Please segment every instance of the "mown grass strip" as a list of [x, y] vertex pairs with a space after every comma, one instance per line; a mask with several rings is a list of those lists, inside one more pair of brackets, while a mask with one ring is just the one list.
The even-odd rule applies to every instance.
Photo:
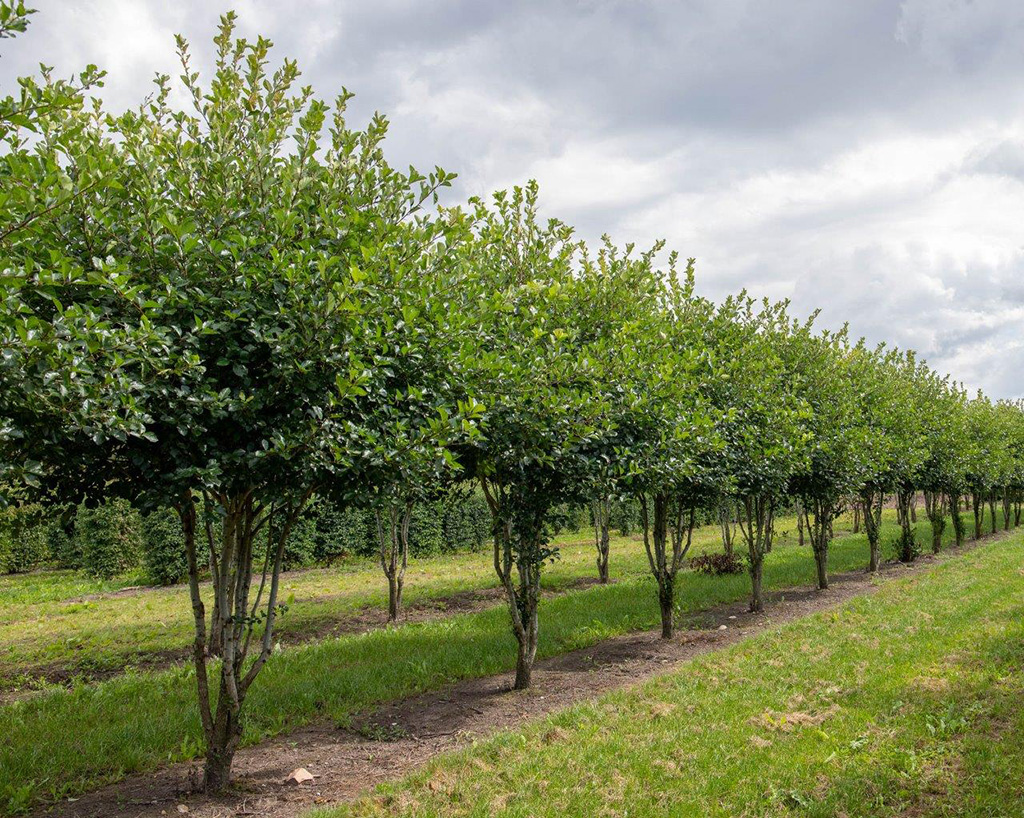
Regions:
[[1024, 686], [1024, 537], [1019, 533], [925, 572], [886, 584], [876, 594], [754, 636], [723, 651], [697, 658], [671, 674], [544, 719], [521, 731], [508, 731], [462, 752], [441, 757], [419, 773], [351, 806], [314, 813], [317, 818], [365, 818], [369, 816], [632, 816], [897, 816], [1007, 816], [1024, 814], [1024, 715], [1019, 707]]
[[[28, 790], [32, 801], [49, 800], [84, 791], [163, 764], [196, 757], [201, 747], [192, 671], [186, 667], [157, 673], [133, 673], [104, 683], [50, 692], [42, 696], [0, 707], [0, 781], [9, 789]], [[318, 643], [280, 652], [264, 671], [248, 699], [245, 743], [250, 744], [316, 719], [344, 721], [354, 713], [382, 702], [442, 686], [455, 680], [501, 673], [513, 667], [515, 651], [504, 608]], [[659, 620], [653, 583], [639, 576], [610, 586], [596, 587], [543, 601], [540, 656], [549, 656], [589, 645], [614, 635], [653, 627]], [[750, 590], [747, 576], [711, 577], [688, 573], [680, 576], [678, 600], [684, 613], [745, 598]], [[780, 588], [812, 585], [815, 571], [810, 548], [778, 547], [766, 562], [765, 587]], [[832, 571], [839, 572], [864, 567], [867, 543], [861, 535], [836, 540], [831, 560]]]

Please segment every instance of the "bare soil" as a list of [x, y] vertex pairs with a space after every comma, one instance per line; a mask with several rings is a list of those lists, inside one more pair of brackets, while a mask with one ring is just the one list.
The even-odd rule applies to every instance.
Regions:
[[[629, 634], [537, 663], [531, 690], [513, 693], [511, 673], [452, 684], [444, 689], [393, 702], [356, 718], [349, 730], [320, 722], [239, 751], [235, 764], [236, 783], [230, 793], [216, 798], [190, 792], [190, 781], [197, 780], [197, 763], [180, 764], [134, 777], [71, 801], [62, 802], [41, 813], [66, 818], [98, 818], [103, 815], [145, 818], [183, 813], [208, 818], [249, 815], [264, 818], [294, 818], [317, 806], [353, 800], [375, 785], [407, 775], [438, 754], [461, 747], [488, 734], [508, 728], [663, 673], [700, 654], [718, 650], [759, 630], [839, 605], [850, 598], [873, 592], [879, 580], [918, 572], [974, 546], [970, 542], [961, 549], [948, 549], [938, 556], [924, 555], [914, 565], [885, 564], [877, 576], [858, 571], [831, 577], [829, 590], [793, 589], [767, 594], [765, 612], [752, 615], [744, 602], [726, 605], [699, 613], [682, 624], [674, 640], [662, 640], [658, 631]], [[316, 777], [312, 782], [297, 786], [284, 783], [289, 772], [302, 766]]]

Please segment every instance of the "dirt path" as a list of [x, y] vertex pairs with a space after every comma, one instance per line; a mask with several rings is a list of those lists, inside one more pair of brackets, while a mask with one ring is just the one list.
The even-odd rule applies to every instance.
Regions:
[[[664, 641], [656, 631], [626, 635], [540, 662], [535, 669], [531, 691], [511, 692], [512, 673], [457, 683], [441, 690], [394, 702], [355, 720], [353, 729], [340, 729], [328, 724], [315, 724], [240, 751], [236, 757], [234, 793], [218, 798], [187, 794], [188, 780], [196, 774], [196, 764], [181, 764], [128, 780], [51, 808], [47, 814], [72, 818], [115, 816], [146, 818], [183, 813], [208, 818], [246, 815], [267, 818], [296, 818], [315, 806], [351, 800], [376, 784], [404, 776], [442, 752], [458, 748], [499, 729], [516, 727], [527, 721], [672, 670], [679, 663], [733, 643], [758, 630], [838, 605], [855, 596], [873, 592], [876, 578], [861, 571], [833, 576], [828, 592], [796, 588], [769, 594], [764, 614], [750, 614], [742, 601], [698, 613], [687, 621], [674, 640]], [[886, 579], [916, 573], [971, 548], [970, 543], [961, 550], [951, 549], [939, 556], [923, 555], [915, 565], [886, 564], [880, 573]], [[296, 787], [285, 785], [284, 778], [296, 767], [304, 767], [317, 777], [314, 782]]]

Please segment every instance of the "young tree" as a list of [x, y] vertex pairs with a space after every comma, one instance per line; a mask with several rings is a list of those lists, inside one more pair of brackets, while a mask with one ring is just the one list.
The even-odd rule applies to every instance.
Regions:
[[798, 497], [815, 558], [818, 590], [828, 588], [827, 560], [835, 519], [844, 511], [848, 495], [862, 484], [864, 478], [867, 429], [863, 424], [858, 405], [851, 359], [854, 353], [848, 348], [845, 332], [813, 334], [811, 322], [794, 326], [788, 335], [779, 337], [788, 372], [788, 382], [806, 401], [808, 408], [802, 422], [806, 459], [792, 475], [788, 491]]
[[984, 513], [986, 501], [990, 501], [992, 508], [992, 530], [995, 531], [994, 504], [993, 498], [999, 480], [1001, 447], [994, 405], [980, 392], [968, 405], [967, 418], [970, 460], [968, 464], [966, 481], [969, 488], [974, 521], [974, 539], [979, 539], [983, 532]]
[[518, 644], [515, 689], [529, 688], [539, 635], [540, 576], [544, 563], [557, 558], [557, 549], [550, 544], [547, 523], [551, 510], [561, 502], [588, 500], [591, 451], [608, 431], [608, 412], [602, 367], [608, 353], [602, 337], [591, 334], [590, 292], [597, 284], [584, 268], [576, 274], [578, 246], [569, 227], [552, 219], [544, 225], [537, 216], [537, 184], [494, 195], [493, 206], [474, 200], [478, 237], [467, 250], [465, 261], [478, 277], [479, 293], [472, 315], [478, 329], [475, 345], [461, 354], [469, 390], [484, 407], [480, 415], [480, 437], [458, 455], [480, 482], [493, 518], [494, 567], [506, 595], [513, 631]]
[[717, 455], [721, 448], [706, 384], [714, 378], [713, 358], [708, 352], [714, 306], [694, 293], [693, 259], [689, 263], [682, 281], [677, 277], [674, 254], [655, 300], [639, 320], [627, 322], [620, 342], [616, 344], [619, 376], [614, 379], [628, 399], [619, 424], [626, 431], [620, 458], [628, 468], [624, 481], [640, 505], [644, 542], [649, 565], [657, 584], [663, 639], [673, 636], [676, 578], [691, 544], [697, 511], [720, 496], [725, 478]]
[[807, 412], [805, 401], [788, 385], [784, 363], [778, 352], [778, 336], [790, 330], [786, 304], [763, 302], [759, 310], [753, 300], [744, 295], [727, 299], [717, 310], [713, 324], [712, 353], [717, 363], [718, 374], [707, 386], [711, 402], [718, 412], [717, 428], [725, 447], [719, 459], [740, 509], [739, 529], [748, 553], [748, 564], [752, 584], [751, 611], [762, 611], [764, 605], [762, 589], [763, 563], [770, 544], [772, 509], [786, 490], [791, 474], [805, 463], [804, 432], [799, 423]]
[[[385, 163], [381, 148], [387, 122], [376, 116], [366, 131], [351, 130], [343, 120], [347, 93], [331, 108], [296, 86], [299, 71], [291, 60], [269, 71], [269, 41], [235, 39], [233, 15], [226, 15], [216, 38], [216, 73], [209, 87], [202, 87], [180, 39], [183, 90], [193, 109], [173, 110], [169, 79], [160, 77], [155, 97], [139, 110], [93, 125], [92, 141], [113, 154], [114, 183], [95, 186], [43, 220], [8, 250], [35, 296], [21, 319], [37, 327], [14, 351], [37, 372], [58, 372], [36, 396], [15, 395], [11, 425], [50, 483], [68, 486], [77, 475], [92, 475], [88, 491], [121, 494], [141, 504], [176, 507], [185, 537], [195, 629], [193, 656], [206, 749], [205, 786], [216, 791], [228, 784], [248, 690], [271, 655], [283, 551], [291, 527], [316, 489], [354, 463], [369, 444], [363, 399], [382, 354], [372, 305], [386, 270], [409, 263], [416, 246], [431, 246], [443, 230], [419, 211], [450, 178], [440, 170], [428, 177], [396, 172]], [[268, 540], [257, 589], [252, 588], [257, 536]], [[208, 566], [213, 586], [211, 611], [199, 591], [200, 575]]]

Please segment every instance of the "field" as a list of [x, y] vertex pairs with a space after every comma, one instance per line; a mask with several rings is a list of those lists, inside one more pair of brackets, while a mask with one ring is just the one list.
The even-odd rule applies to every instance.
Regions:
[[[458, 569], [443, 576], [430, 559], [415, 564], [408, 583], [414, 622], [395, 629], [374, 628], [368, 611], [383, 605], [380, 571], [371, 562], [295, 573], [286, 577], [286, 588], [296, 598], [286, 620], [282, 647], [253, 691], [243, 743], [251, 746], [309, 723], [350, 727], [374, 707], [466, 679], [482, 678], [507, 671], [514, 660], [514, 645], [500, 600], [491, 593], [494, 582], [488, 554], [465, 554], [455, 560]], [[48, 685], [41, 693], [15, 695], [16, 700], [0, 707], [0, 727], [6, 738], [0, 757], [8, 812], [77, 795], [119, 780], [198, 756], [202, 748], [194, 697], [194, 673], [187, 665], [164, 669], [130, 670], [99, 683], [80, 678], [68, 687]], [[38, 680], [40, 669], [50, 673], [64, 661], [68, 679], [84, 671], [78, 656], [101, 657], [107, 669], [128, 658], [162, 657], [185, 648], [189, 615], [183, 589], [118, 591], [116, 584], [98, 588], [66, 575], [53, 577], [43, 574], [9, 580], [21, 595], [5, 609], [8, 633], [21, 633], [4, 664], [6, 677]], [[563, 557], [550, 568], [546, 585], [551, 593], [542, 606], [541, 657], [552, 657], [656, 626], [658, 611], [642, 545], [631, 538], [618, 538], [612, 548], [612, 586], [579, 585], [593, 575], [592, 546], [582, 533], [562, 538]], [[678, 590], [679, 606], [692, 628], [702, 627], [701, 611], [746, 599], [749, 583], [747, 576], [709, 577], [685, 571]], [[815, 569], [809, 548], [797, 548], [791, 519], [779, 521], [780, 540], [766, 563], [766, 587], [780, 589], [812, 586]], [[865, 536], [849, 534], [840, 524], [831, 554], [830, 567], [836, 574], [861, 569], [866, 561]], [[699, 530], [695, 550], [720, 548], [716, 527]], [[39, 735], [73, 736], [73, 740], [39, 743]], [[478, 609], [446, 609], [471, 597]], [[330, 637], [324, 623], [343, 634]], [[925, 537], [927, 525], [919, 522], [919, 536]], [[57, 633], [65, 638], [54, 647], [51, 643]], [[888, 524], [886, 538], [894, 536], [895, 526]], [[289, 638], [309, 644], [287, 646]]]
[[856, 598], [839, 608], [775, 628], [718, 652], [700, 657], [653, 681], [570, 709], [516, 731], [502, 733], [467, 750], [438, 759], [416, 775], [343, 809], [317, 812], [318, 818], [389, 815], [678, 816], [1012, 816], [1024, 814], [1024, 674], [1024, 550], [1020, 533], [920, 574], [883, 584], [875, 595]]

